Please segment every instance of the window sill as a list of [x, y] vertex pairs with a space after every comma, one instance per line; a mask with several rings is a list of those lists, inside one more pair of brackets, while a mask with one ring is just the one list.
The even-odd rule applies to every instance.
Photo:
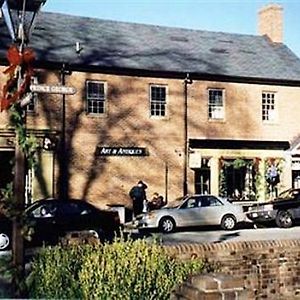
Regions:
[[262, 124], [265, 125], [278, 125], [279, 124], [278, 121], [264, 121], [266, 120], [262, 121]]
[[108, 114], [104, 113], [105, 114], [90, 113], [86, 113], [86, 116], [90, 118], [107, 118], [108, 116]]
[[150, 119], [153, 120], [159, 120], [166, 121], [170, 120], [170, 117], [168, 116], [150, 116]]
[[224, 119], [208, 119], [208, 122], [217, 123], [224, 123], [227, 121]]

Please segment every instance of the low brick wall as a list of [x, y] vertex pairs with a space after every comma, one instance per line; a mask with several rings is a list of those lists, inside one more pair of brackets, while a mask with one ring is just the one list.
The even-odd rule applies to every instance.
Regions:
[[211, 263], [218, 265], [218, 273], [228, 275], [234, 278], [239, 278], [243, 280], [244, 286], [248, 292], [248, 299], [280, 299], [284, 300], [293, 299], [300, 299], [300, 240], [276, 240], [272, 241], [253, 241], [233, 242], [202, 244], [180, 244], [172, 246], [164, 246], [168, 254], [184, 259], [199, 258], [206, 260]]
[[249, 300], [249, 295], [248, 291], [244, 287], [244, 280], [241, 278], [234, 278], [229, 275], [217, 274], [208, 274], [206, 275], [200, 275], [194, 276], [190, 278], [185, 282], [177, 287], [171, 294], [170, 300], [236, 300]]

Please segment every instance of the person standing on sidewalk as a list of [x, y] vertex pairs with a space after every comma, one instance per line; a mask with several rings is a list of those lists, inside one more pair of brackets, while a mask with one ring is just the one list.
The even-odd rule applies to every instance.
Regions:
[[146, 192], [147, 186], [144, 182], [140, 180], [134, 187], [132, 187], [129, 193], [129, 195], [132, 200], [133, 207], [133, 211], [134, 217], [135, 217], [143, 212], [144, 201], [147, 201]]

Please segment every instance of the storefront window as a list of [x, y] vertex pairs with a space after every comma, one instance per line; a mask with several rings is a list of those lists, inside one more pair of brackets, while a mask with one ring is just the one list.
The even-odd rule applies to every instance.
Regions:
[[239, 158], [235, 159], [220, 159], [220, 186], [219, 191], [221, 196], [229, 198], [233, 200], [256, 200], [256, 186], [255, 181], [257, 173], [256, 167], [254, 165], [254, 160], [250, 159], [244, 159]]

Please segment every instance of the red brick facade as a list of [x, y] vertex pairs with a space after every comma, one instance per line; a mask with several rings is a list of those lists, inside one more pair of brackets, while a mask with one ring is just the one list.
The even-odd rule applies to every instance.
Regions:
[[[54, 152], [43, 152], [47, 157], [44, 168], [45, 176], [53, 177], [46, 180], [48, 185], [48, 194], [57, 194], [59, 169], [58, 164], [59, 159], [67, 159], [70, 182], [70, 196], [74, 198], [85, 198], [102, 206], [108, 203], [114, 203], [130, 205], [128, 194], [129, 188], [141, 179], [148, 184], [148, 198], [155, 191], [170, 199], [180, 196], [183, 192], [184, 152], [185, 141], [184, 136], [184, 115], [185, 111], [183, 79], [176, 79], [75, 72], [66, 77], [66, 85], [73, 86], [77, 89], [76, 95], [66, 95], [66, 143], [68, 151], [66, 157], [60, 157]], [[284, 141], [291, 142], [296, 140], [300, 131], [298, 119], [298, 101], [300, 94], [300, 88], [296, 87], [205, 81], [195, 80], [188, 86], [187, 109], [188, 122], [187, 127], [188, 140], [192, 139], [200, 141], [207, 140], [258, 141]], [[261, 189], [264, 189], [265, 160], [272, 158], [282, 159], [281, 179], [278, 190], [289, 188], [292, 184], [291, 171], [291, 155], [282, 149], [237, 149], [232, 147], [216, 149], [207, 148], [193, 149], [189, 146], [189, 155], [195, 151], [200, 154], [198, 159], [209, 159], [210, 177], [209, 192], [217, 195], [220, 191], [220, 159], [260, 159]], [[27, 127], [40, 130], [50, 130], [57, 133], [58, 141], [61, 128], [62, 112], [62, 95], [40, 94], [35, 113], [27, 115]], [[86, 80], [97, 80], [105, 83], [107, 89], [106, 100], [107, 110], [104, 115], [97, 116], [86, 113], [86, 97], [85, 84]], [[166, 116], [159, 118], [150, 116], [149, 88], [152, 83], [167, 86]], [[208, 119], [208, 89], [221, 89], [224, 94], [224, 117], [221, 121]], [[277, 117], [274, 122], [262, 122], [262, 93], [266, 91], [275, 92]], [[145, 149], [146, 155], [138, 156], [101, 156], [97, 151], [97, 147], [139, 147]], [[39, 83], [59, 84], [59, 73], [37, 71]], [[196, 170], [189, 167], [189, 157], [188, 158], [187, 172], [189, 193], [195, 192]], [[4, 130], [7, 123], [4, 112], [0, 116], [0, 127]], [[41, 196], [41, 188], [37, 181], [35, 195]], [[263, 199], [265, 195], [263, 191], [258, 191], [259, 198]]]

